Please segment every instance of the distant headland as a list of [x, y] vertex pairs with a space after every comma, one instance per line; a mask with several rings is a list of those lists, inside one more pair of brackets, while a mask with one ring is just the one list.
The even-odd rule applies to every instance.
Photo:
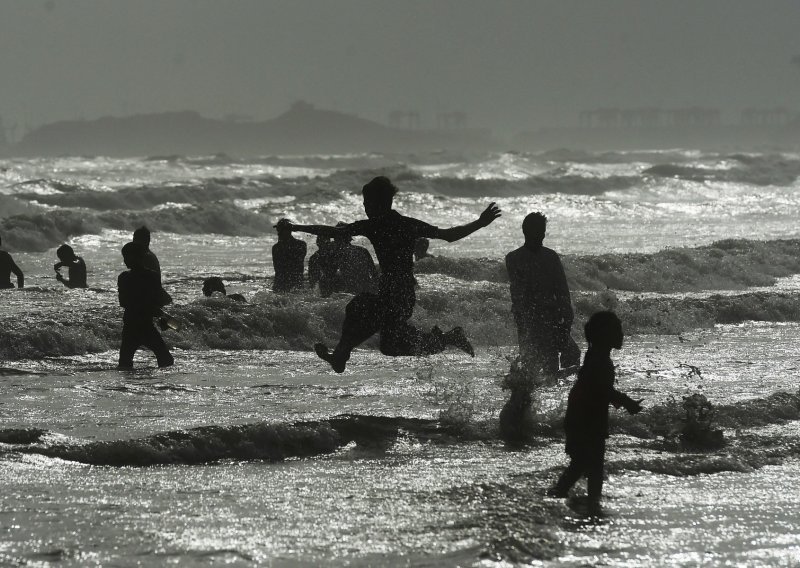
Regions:
[[2, 153], [10, 156], [100, 155], [116, 157], [166, 155], [208, 155], [220, 153], [241, 156], [276, 154], [313, 154], [363, 152], [401, 152], [446, 149], [485, 150], [495, 147], [490, 131], [460, 126], [434, 129], [410, 128], [388, 126], [353, 115], [329, 110], [321, 110], [303, 101], [294, 103], [288, 111], [274, 119], [258, 122], [206, 118], [193, 111], [170, 112], [119, 117], [106, 117], [93, 120], [60, 121], [44, 125], [29, 132], [18, 143], [7, 146]]
[[115, 157], [224, 154], [241, 157], [286, 154], [317, 154], [419, 152], [443, 150], [468, 151], [516, 150], [541, 151], [559, 148], [592, 151], [683, 148], [715, 151], [738, 150], [800, 150], [800, 116], [783, 109], [745, 109], [736, 123], [722, 123], [718, 109], [694, 107], [675, 109], [644, 108], [638, 109], [602, 108], [579, 113], [577, 126], [522, 131], [509, 140], [498, 140], [488, 128], [468, 128], [463, 112], [439, 113], [435, 129], [420, 126], [419, 113], [396, 111], [390, 114], [388, 125], [342, 112], [320, 109], [300, 100], [278, 117], [263, 121], [253, 121], [234, 116], [224, 119], [207, 118], [194, 111], [167, 112], [118, 117], [53, 122], [30, 131], [15, 143], [5, 144], [0, 129], [0, 156], [12, 157], [82, 155]]

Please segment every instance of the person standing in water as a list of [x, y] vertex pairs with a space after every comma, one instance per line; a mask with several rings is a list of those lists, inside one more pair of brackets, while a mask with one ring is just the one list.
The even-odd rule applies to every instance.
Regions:
[[[64, 244], [57, 249], [56, 254], [60, 261], [53, 266], [56, 273], [56, 279], [68, 288], [87, 288], [87, 269], [84, 260], [76, 255], [71, 246]], [[59, 270], [66, 266], [68, 270], [68, 279], [65, 279]]]
[[509, 278], [512, 310], [518, 333], [520, 356], [525, 361], [536, 361], [536, 367], [554, 375], [559, 369], [559, 354], [561, 354], [561, 364], [565, 367], [580, 364], [580, 350], [570, 335], [574, 315], [565, 273], [558, 253], [542, 245], [546, 231], [547, 219], [541, 212], [535, 212], [526, 216], [521, 227], [526, 241], [523, 246], [509, 253], [505, 260]]
[[12, 273], [17, 277], [17, 288], [24, 288], [24, 275], [11, 256], [8, 252], [1, 248], [2, 244], [2, 240], [0, 238], [0, 289], [4, 289], [15, 288], [11, 282], [10, 277]]
[[412, 314], [416, 299], [413, 269], [413, 253], [416, 240], [420, 237], [441, 239], [451, 242], [460, 240], [491, 223], [502, 214], [495, 203], [491, 203], [477, 220], [465, 225], [441, 229], [419, 220], [401, 215], [391, 207], [397, 190], [388, 178], [379, 175], [362, 188], [364, 210], [368, 218], [338, 227], [319, 225], [294, 225], [287, 221], [290, 229], [318, 235], [328, 235], [334, 238], [343, 235], [367, 237], [373, 245], [381, 270], [378, 293], [364, 293], [356, 295], [347, 305], [340, 341], [331, 353], [322, 342], [315, 345], [317, 355], [330, 364], [335, 372], [342, 374], [354, 348], [376, 333], [380, 332], [380, 351], [389, 356], [427, 355], [442, 352], [447, 345], [456, 347], [474, 356], [474, 351], [460, 326], [444, 333], [436, 326], [429, 332], [420, 331], [408, 322]]
[[[346, 233], [337, 237], [334, 242], [335, 252], [335, 258], [338, 265], [338, 274], [341, 284], [342, 291], [353, 294], [365, 292], [373, 292], [377, 291], [378, 273], [371, 255], [366, 248], [352, 244], [352, 236]], [[344, 223], [338, 223], [337, 227], [347, 225]]]
[[285, 292], [303, 288], [304, 262], [307, 250], [307, 246], [305, 242], [292, 236], [292, 224], [282, 218], [275, 226], [278, 234], [278, 242], [273, 245], [272, 250], [273, 263], [275, 274], [273, 288], [274, 292]]
[[642, 411], [641, 400], [635, 400], [615, 389], [615, 370], [610, 355], [612, 349], [621, 349], [624, 337], [621, 321], [612, 311], [601, 311], [593, 314], [584, 326], [588, 348], [578, 377], [569, 394], [564, 426], [566, 437], [565, 451], [570, 456], [570, 463], [553, 487], [547, 492], [550, 497], [566, 497], [572, 486], [583, 476], [587, 476], [590, 511], [597, 511], [602, 493], [604, 461], [606, 440], [609, 435], [609, 405], [624, 407], [631, 415]]
[[242, 294], [235, 293], [228, 295], [223, 281], [220, 277], [213, 276], [205, 279], [202, 286], [202, 292], [205, 297], [212, 297], [215, 293], [219, 293], [220, 295], [236, 302], [246, 302], [246, 300]]
[[311, 255], [308, 262], [308, 279], [310, 288], [314, 289], [318, 284], [321, 297], [328, 297], [334, 292], [338, 292], [341, 288], [337, 271], [337, 262], [334, 243], [329, 237], [321, 236], [317, 236], [316, 243], [318, 250]]
[[131, 242], [122, 247], [122, 253], [125, 264], [129, 269], [118, 276], [118, 290], [120, 306], [124, 308], [122, 336], [119, 358], [119, 368], [124, 369], [132, 368], [134, 353], [142, 346], [149, 348], [155, 353], [159, 368], [173, 365], [174, 359], [153, 322], [154, 317], [166, 318], [162, 308], [172, 302], [171, 298], [161, 285], [159, 275], [145, 266], [147, 249], [140, 243]]

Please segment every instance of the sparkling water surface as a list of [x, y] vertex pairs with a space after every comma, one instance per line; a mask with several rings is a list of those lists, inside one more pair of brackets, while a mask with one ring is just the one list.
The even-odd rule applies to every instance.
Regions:
[[[582, 515], [580, 496], [564, 502], [543, 495], [567, 461], [557, 429], [570, 381], [543, 390], [534, 405], [542, 421], [555, 427], [526, 449], [508, 449], [496, 436], [497, 416], [508, 395], [500, 387], [514, 345], [481, 345], [474, 360], [457, 351], [426, 358], [385, 358], [373, 348], [357, 349], [345, 374], [335, 375], [309, 351], [278, 350], [175, 349], [176, 367], [158, 371], [150, 354], [139, 353], [133, 373], [115, 370], [117, 351], [102, 349], [76, 355], [0, 361], [0, 432], [42, 430], [38, 442], [0, 444], [0, 565], [355, 565], [614, 566], [793, 565], [800, 561], [800, 514], [795, 487], [800, 479], [796, 422], [777, 420], [757, 402], [780, 392], [797, 393], [799, 324], [748, 321], [670, 335], [632, 334], [615, 357], [621, 389], [650, 407], [680, 409], [681, 398], [700, 391], [721, 411], [737, 408], [751, 422], [724, 430], [729, 446], [712, 453], [675, 452], [658, 438], [638, 437], [625, 419], [609, 443], [603, 517]], [[798, 238], [796, 156], [754, 156], [767, 165], [746, 171], [744, 158], [686, 152], [646, 153], [574, 159], [529, 155], [395, 157], [391, 156], [289, 157], [247, 161], [224, 158], [13, 160], [0, 176], [0, 205], [23, 215], [38, 199], [78, 191], [113, 193], [128, 189], [227, 188], [229, 206], [273, 220], [285, 215], [299, 222], [331, 223], [363, 217], [358, 187], [378, 172], [392, 176], [400, 188], [396, 208], [441, 226], [469, 222], [493, 199], [505, 210], [502, 220], [458, 243], [432, 243], [433, 255], [498, 259], [521, 244], [520, 221], [531, 210], [542, 209], [550, 219], [546, 244], [564, 254], [652, 252], [668, 247], [694, 247], [727, 238]], [[373, 444], [351, 443], [317, 455], [274, 461], [241, 457], [168, 465], [89, 465], [36, 450], [100, 443], [109, 456], [162, 451], [158, 437], [196, 428], [217, 428], [221, 435], [259, 424], [288, 426], [345, 415], [451, 420], [457, 431], [432, 436], [401, 426], [396, 436]], [[131, 235], [118, 227], [100, 226], [97, 232], [69, 237], [69, 243], [88, 261], [90, 291], [61, 289], [53, 277], [54, 249], [11, 251], [26, 273], [26, 290], [2, 291], [3, 323], [26, 321], [41, 328], [88, 313], [104, 319], [117, 308], [116, 277], [123, 268], [118, 250]], [[199, 303], [202, 278], [215, 273], [252, 302], [269, 301], [273, 234], [243, 228], [242, 233], [154, 231], [152, 247], [161, 260], [165, 285], [179, 306]], [[475, 289], [502, 290], [506, 285], [425, 274], [420, 285], [461, 298]], [[654, 176], [647, 169], [665, 163], [717, 172], [706, 179]], [[788, 277], [758, 291], [797, 295], [797, 277]], [[184, 198], [141, 210], [190, 214]], [[731, 290], [648, 295], [702, 299]], [[84, 208], [48, 205], [42, 209], [96, 214], [88, 197]], [[206, 448], [199, 446], [181, 450], [201, 457]]]

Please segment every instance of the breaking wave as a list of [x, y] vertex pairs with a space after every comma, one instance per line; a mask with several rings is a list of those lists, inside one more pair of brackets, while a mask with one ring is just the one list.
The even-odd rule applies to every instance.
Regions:
[[[189, 350], [223, 349], [228, 350], [311, 350], [316, 342], [335, 343], [339, 336], [346, 306], [351, 297], [341, 293], [325, 299], [309, 295], [293, 294], [288, 297], [264, 294], [247, 303], [232, 302], [224, 299], [208, 299], [171, 307], [169, 312], [183, 323], [180, 331], [167, 331], [166, 340], [172, 346]], [[702, 298], [667, 297], [619, 299], [604, 291], [573, 294], [576, 311], [573, 335], [579, 337], [581, 327], [591, 314], [602, 309], [615, 309], [624, 323], [627, 332], [635, 334], [679, 334], [693, 329], [753, 321], [800, 322], [800, 296], [787, 293], [755, 292], [732, 295], [714, 295]], [[94, 353], [117, 349], [120, 341], [121, 313], [117, 307], [100, 307], [92, 310], [71, 310], [31, 315], [23, 321], [19, 318], [1, 318], [4, 333], [0, 334], [0, 359], [15, 360]], [[455, 292], [443, 290], [420, 291], [412, 322], [421, 329], [463, 327], [471, 341], [478, 346], [516, 345], [517, 334], [511, 314], [507, 288], [501, 285], [487, 285]], [[377, 348], [377, 336], [363, 344], [368, 348]]]
[[704, 182], [709, 181], [739, 183], [760, 186], [774, 185], [783, 186], [789, 186], [794, 184], [800, 174], [800, 160], [792, 159], [782, 155], [756, 155], [735, 154], [718, 158], [726, 166], [722, 168], [703, 165], [690, 165], [678, 163], [661, 163], [648, 168], [641, 172], [643, 176], [652, 176], [664, 178], [675, 178], [698, 182]]
[[13, 196], [11, 196], [0, 194], [0, 218], [11, 217], [9, 216], [37, 213], [36, 212], [40, 209], [35, 206], [25, 202]]
[[105, 229], [131, 231], [144, 223], [152, 230], [185, 234], [213, 233], [240, 236], [258, 236], [272, 231], [274, 220], [258, 213], [240, 208], [235, 205], [222, 202], [215, 202], [185, 207], [173, 207], [147, 211], [130, 211], [120, 210], [102, 213], [90, 213], [78, 210], [50, 210], [37, 213], [12, 216], [0, 220], [0, 230], [4, 244], [15, 250], [34, 252], [42, 252], [67, 241], [72, 237], [89, 234], [98, 234]]
[[6, 443], [17, 444], [13, 451], [37, 454], [87, 464], [119, 467], [124, 466], [146, 466], [170, 464], [198, 464], [229, 460], [258, 460], [275, 461], [328, 454], [352, 442], [368, 447], [383, 447], [401, 432], [413, 431], [428, 437], [437, 433], [436, 423], [426, 420], [354, 415], [340, 415], [324, 421], [289, 423], [263, 423], [229, 426], [206, 426], [185, 430], [172, 431], [136, 439], [81, 443], [77, 442], [47, 444], [37, 444], [38, 439]]
[[[722, 289], [740, 289], [748, 287], [774, 285], [777, 278], [800, 273], [800, 240], [755, 241], [742, 239], [736, 240], [728, 239], [700, 247], [667, 249], [652, 254], [640, 253], [589, 255], [585, 256], [563, 255], [562, 260], [571, 290], [603, 290], [607, 288], [636, 292], [681, 292]], [[421, 260], [415, 266], [416, 272], [424, 274], [442, 274], [460, 279], [476, 281], [507, 282], [508, 276], [502, 259], [430, 257]]]

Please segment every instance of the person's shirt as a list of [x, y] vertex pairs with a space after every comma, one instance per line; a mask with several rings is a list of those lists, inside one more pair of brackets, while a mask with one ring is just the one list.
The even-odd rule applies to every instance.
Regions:
[[396, 211], [392, 210], [384, 215], [354, 222], [346, 226], [348, 233], [353, 236], [364, 236], [369, 239], [375, 251], [383, 278], [400, 278], [413, 279], [413, 274], [414, 249], [416, 240], [421, 237], [430, 238], [436, 238], [439, 228], [419, 220], [401, 215]]
[[68, 269], [68, 280], [62, 280], [62, 283], [69, 288], [87, 288], [87, 269], [84, 260], [80, 257], [75, 257], [75, 261], [67, 263], [61, 262], [55, 264], [54, 268], [57, 270], [62, 267], [66, 266]]
[[160, 280], [161, 276], [161, 272], [160, 263], [156, 255], [148, 248], [146, 252], [143, 260], [143, 264], [145, 268], [154, 272], [158, 274]]
[[561, 323], [565, 326], [570, 326], [574, 317], [565, 273], [559, 255], [553, 250], [543, 246], [534, 246], [525, 245], [507, 254], [505, 260], [509, 278], [513, 314], [518, 324], [525, 324], [545, 322], [556, 324]]
[[17, 282], [20, 288], [24, 285], [24, 278], [22, 272], [18, 267], [11, 256], [7, 251], [0, 249], [0, 289], [14, 288], [14, 286], [11, 282], [10, 277], [13, 272], [17, 277]]
[[275, 274], [273, 289], [279, 292], [287, 291], [303, 287], [304, 262], [307, 248], [306, 242], [293, 237], [289, 237], [291, 238], [275, 243], [272, 248], [273, 263]]
[[363, 247], [352, 245], [345, 245], [342, 249], [340, 257], [340, 272], [344, 291], [355, 294], [375, 290], [377, 286], [377, 270], [371, 255], [368, 250]]
[[321, 264], [322, 250], [318, 250], [309, 257], [308, 266], [308, 275], [309, 287], [314, 288], [319, 283], [322, 275]]
[[631, 398], [615, 389], [615, 369], [610, 357], [595, 353], [590, 349], [586, 354], [583, 365], [579, 371], [578, 377], [569, 394], [564, 426], [567, 438], [567, 451], [602, 441], [609, 436], [609, 403], [617, 407], [623, 406], [627, 408], [635, 403]]
[[119, 305], [125, 309], [123, 321], [127, 323], [152, 323], [152, 318], [160, 314], [160, 309], [171, 302], [171, 298], [161, 285], [159, 275], [153, 271], [142, 268], [136, 268], [121, 273], [118, 278]]
[[320, 294], [324, 297], [330, 296], [334, 292], [339, 292], [343, 289], [341, 277], [339, 271], [341, 261], [339, 249], [335, 243], [329, 243], [320, 248], [310, 257], [308, 265], [308, 277], [311, 288], [318, 284], [320, 290]]

